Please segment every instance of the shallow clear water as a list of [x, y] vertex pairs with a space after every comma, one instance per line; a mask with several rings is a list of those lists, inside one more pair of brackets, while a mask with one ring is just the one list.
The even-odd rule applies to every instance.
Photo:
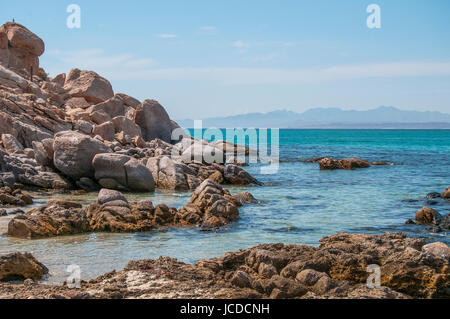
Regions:
[[[425, 226], [405, 225], [405, 219], [414, 218], [416, 210], [425, 205], [425, 194], [435, 191], [441, 192], [450, 185], [450, 131], [312, 130], [280, 130], [280, 164], [278, 173], [273, 175], [260, 175], [260, 163], [245, 168], [252, 174], [267, 185], [260, 187], [230, 187], [232, 193], [248, 190], [259, 200], [260, 204], [243, 206], [240, 210], [241, 220], [217, 232], [203, 232], [196, 228], [171, 229], [146, 233], [130, 234], [93, 234], [37, 240], [32, 241], [0, 237], [0, 253], [15, 251], [30, 251], [42, 262], [50, 268], [49, 281], [56, 282], [64, 280], [68, 274], [64, 271], [69, 264], [80, 265], [83, 279], [89, 279], [114, 269], [119, 270], [130, 260], [171, 256], [186, 262], [195, 262], [200, 259], [220, 256], [227, 252], [250, 247], [260, 243], [277, 242], [317, 245], [320, 238], [341, 231], [379, 234], [386, 232], [404, 231], [409, 235], [450, 243], [449, 232], [436, 234], [427, 231]], [[370, 168], [352, 171], [319, 171], [318, 164], [304, 163], [297, 159], [327, 155], [338, 158], [358, 157], [373, 161], [383, 161], [394, 162], [395, 166], [374, 166]], [[154, 194], [128, 194], [129, 200], [148, 198], [156, 204], [163, 202], [178, 208], [189, 200], [189, 193], [158, 192]], [[439, 199], [437, 204], [432, 206], [443, 215], [450, 212], [450, 203]], [[87, 203], [96, 199], [96, 193], [82, 196], [73, 196], [69, 199]], [[417, 202], [404, 202], [405, 198], [417, 200]], [[40, 199], [41, 203], [47, 199]]]

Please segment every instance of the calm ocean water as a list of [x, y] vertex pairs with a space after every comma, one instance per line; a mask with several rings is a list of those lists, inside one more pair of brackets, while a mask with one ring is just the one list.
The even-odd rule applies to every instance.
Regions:
[[[130, 260], [171, 256], [186, 262], [195, 262], [200, 259], [220, 256], [227, 252], [250, 247], [260, 243], [278, 242], [317, 245], [320, 238], [340, 231], [377, 234], [400, 231], [405, 232], [410, 236], [423, 237], [430, 241], [442, 241], [450, 244], [449, 232], [430, 233], [425, 226], [405, 225], [405, 220], [414, 217], [417, 210], [426, 204], [426, 194], [433, 191], [441, 192], [450, 185], [450, 130], [280, 130], [280, 164], [278, 174], [260, 175], [260, 164], [255, 164], [245, 169], [267, 185], [260, 187], [229, 187], [233, 193], [245, 190], [251, 192], [261, 203], [254, 205], [247, 205], [240, 209], [241, 220], [217, 232], [201, 232], [197, 228], [169, 230], [135, 234], [92, 234], [30, 241], [0, 237], [0, 254], [15, 251], [30, 251], [42, 262], [50, 268], [49, 281], [56, 282], [64, 280], [68, 274], [64, 271], [69, 264], [80, 265], [83, 279], [88, 279], [114, 269], [119, 270]], [[374, 166], [368, 169], [349, 171], [320, 171], [318, 165], [299, 161], [300, 158], [331, 156], [337, 158], [358, 157], [373, 161], [393, 162], [395, 166]], [[130, 200], [148, 198], [157, 204], [163, 202], [179, 208], [190, 198], [189, 193], [158, 192], [154, 194], [132, 194], [128, 196]], [[432, 207], [443, 215], [450, 212], [450, 203], [439, 199]], [[70, 198], [86, 203], [95, 199], [96, 193]], [[47, 199], [39, 199], [42, 204]]]

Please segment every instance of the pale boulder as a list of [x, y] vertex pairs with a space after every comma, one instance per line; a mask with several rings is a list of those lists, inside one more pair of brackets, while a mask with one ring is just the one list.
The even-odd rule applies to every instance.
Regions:
[[169, 143], [171, 142], [172, 127], [172, 123], [169, 116], [165, 110], [157, 101], [153, 100], [146, 100], [137, 107], [134, 120], [136, 124], [140, 126], [142, 132], [142, 136], [145, 141], [150, 141], [157, 138]]
[[54, 151], [54, 164], [56, 168], [64, 174], [76, 180], [85, 177], [94, 177], [94, 168], [92, 165], [92, 161], [96, 154], [111, 152], [111, 149], [102, 142], [81, 133], [72, 131], [65, 131], [55, 135], [54, 143], [53, 147]]
[[111, 85], [109, 81], [92, 71], [81, 70], [77, 69], [72, 69], [67, 76], [65, 81], [64, 88], [71, 96], [76, 97], [84, 97], [88, 102], [99, 103], [103, 102], [113, 97], [114, 93]]

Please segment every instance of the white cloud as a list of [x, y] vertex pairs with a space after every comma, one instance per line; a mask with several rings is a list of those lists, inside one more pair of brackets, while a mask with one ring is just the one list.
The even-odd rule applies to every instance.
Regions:
[[201, 27], [201, 30], [209, 32], [213, 32], [217, 30], [218, 29], [214, 26], [205, 26]]
[[240, 49], [248, 47], [248, 44], [243, 41], [239, 40], [238, 40], [234, 42], [233, 41], [232, 46], [236, 48], [240, 48]]
[[153, 80], [157, 81], [164, 80], [215, 81], [223, 84], [242, 85], [269, 84], [302, 84], [370, 78], [388, 78], [434, 76], [450, 76], [450, 62], [400, 62], [353, 65], [345, 65], [317, 68], [292, 69], [280, 68], [223, 67], [193, 67], [171, 68], [157, 68], [154, 60], [150, 58], [137, 58], [131, 54], [107, 55], [100, 49], [91, 49], [72, 52], [50, 51], [42, 61], [44, 67], [53, 75], [62, 72], [66, 72], [74, 67], [93, 70], [112, 80], [123, 80], [138, 81]]
[[168, 39], [175, 38], [178, 36], [175, 34], [157, 34], [159, 35], [155, 35], [159, 38]]

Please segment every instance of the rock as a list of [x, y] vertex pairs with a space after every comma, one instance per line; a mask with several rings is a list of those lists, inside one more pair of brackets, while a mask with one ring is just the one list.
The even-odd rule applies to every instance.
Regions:
[[370, 164], [366, 161], [361, 159], [355, 158], [337, 160], [330, 158], [324, 158], [318, 161], [321, 170], [328, 170], [341, 169], [352, 170], [358, 168], [366, 168], [370, 167]]
[[77, 132], [70, 131], [62, 132], [55, 135], [54, 146], [54, 166], [64, 174], [77, 180], [83, 177], [94, 177], [94, 168], [92, 164], [92, 161], [96, 154], [111, 152], [111, 149], [101, 142], [86, 135]]
[[431, 199], [440, 198], [441, 196], [441, 194], [436, 192], [431, 192], [432, 193], [428, 193], [426, 196], [426, 198]]
[[136, 109], [139, 105], [141, 102], [138, 100], [128, 95], [121, 93], [116, 94], [121, 97], [124, 102], [125, 105], [130, 107], [134, 109]]
[[29, 148], [25, 148], [23, 152], [27, 157], [33, 159], [35, 158], [35, 154], [33, 149]]
[[20, 24], [12, 22], [8, 22], [3, 25], [0, 28], [0, 48], [3, 53], [0, 61], [5, 67], [19, 69], [24, 69], [28, 72], [32, 66], [36, 73], [39, 69], [39, 57], [44, 52], [45, 48], [44, 42], [36, 35]]
[[2, 134], [1, 137], [2, 142], [6, 152], [11, 153], [23, 153], [24, 148], [14, 136], [10, 134]]
[[90, 122], [83, 120], [77, 120], [79, 121], [75, 124], [74, 129], [77, 130], [81, 131], [81, 132], [89, 135], [91, 134], [93, 130], [93, 126]]
[[129, 135], [125, 134], [123, 131], [115, 135], [115, 138], [120, 144], [125, 145], [130, 144], [132, 143], [132, 139]]
[[136, 124], [132, 121], [124, 116], [117, 116], [112, 119], [113, 125], [114, 123], [115, 133], [125, 132], [124, 133], [132, 138], [141, 137], [141, 128]]
[[189, 202], [184, 207], [179, 210], [177, 217], [181, 223], [194, 224], [200, 224], [202, 228], [206, 230], [215, 229], [231, 222], [236, 221], [239, 217], [239, 211], [228, 190], [224, 189], [218, 184], [211, 180], [207, 179], [198, 186], [193, 193]]
[[243, 167], [248, 166], [250, 165], [244, 161], [246, 160], [241, 160], [235, 157], [230, 157], [226, 162], [226, 164], [232, 164]]
[[[155, 222], [153, 205], [151, 203], [132, 203], [130, 206], [127, 202], [120, 200], [113, 200], [102, 205], [95, 203], [89, 206], [87, 215], [90, 222], [90, 227], [92, 231], [113, 232], [128, 232], [147, 231], [157, 227]], [[176, 212], [172, 212], [173, 216]]]
[[308, 286], [314, 286], [319, 280], [320, 279], [325, 276], [327, 277], [329, 276], [325, 273], [319, 272], [315, 270], [311, 269], [305, 269], [297, 274], [296, 276], [296, 280], [302, 284]]
[[140, 126], [142, 134], [143, 139], [146, 141], [150, 141], [156, 138], [158, 138], [168, 143], [171, 143], [172, 125], [171, 121], [167, 113], [163, 107], [156, 101], [152, 100], [146, 100], [137, 107], [134, 120], [136, 124]]
[[166, 156], [161, 156], [159, 157], [153, 157], [148, 159], [146, 166], [152, 173], [154, 179], [157, 187], [163, 189], [186, 190], [191, 188], [189, 182], [189, 175], [194, 175], [194, 173], [189, 167], [184, 164], [174, 161], [170, 157]]
[[417, 211], [416, 214], [416, 223], [420, 224], [429, 225], [437, 225], [439, 220], [441, 217], [439, 213], [435, 210], [430, 208], [424, 207], [422, 209]]
[[117, 201], [119, 200], [128, 203], [128, 202], [124, 195], [118, 191], [114, 190], [105, 189], [101, 189], [98, 195], [97, 203], [101, 205], [112, 201]]
[[54, 150], [53, 148], [54, 140], [52, 139], [44, 139], [40, 141], [34, 141], [32, 142], [34, 153], [35, 151], [35, 159], [39, 165], [44, 166], [49, 166], [53, 165]]
[[450, 187], [446, 188], [448, 189], [445, 189], [441, 195], [442, 198], [446, 199], [450, 199]]
[[450, 213], [446, 214], [440, 221], [439, 219], [439, 227], [445, 230], [450, 230]]
[[91, 106], [86, 100], [84, 97], [72, 97], [65, 101], [65, 106], [72, 109], [85, 109]]
[[261, 183], [253, 177], [247, 172], [241, 168], [237, 166], [232, 164], [229, 164], [225, 166], [224, 172], [224, 176], [225, 180], [228, 184], [237, 185], [245, 185], [252, 184], [261, 185]]
[[43, 275], [48, 274], [48, 269], [42, 264], [35, 259], [32, 254], [28, 253], [23, 253], [17, 252], [0, 256], [0, 281], [5, 281], [22, 280], [29, 279], [38, 280], [42, 279]]
[[235, 194], [233, 197], [238, 200], [241, 204], [250, 203], [256, 203], [257, 201], [251, 193], [247, 192], [242, 192]]
[[375, 161], [371, 163], [371, 165], [378, 166], [384, 166], [386, 165], [391, 166], [394, 164], [382, 161]]
[[90, 178], [89, 178], [84, 177], [79, 179], [76, 183], [77, 186], [82, 189], [88, 192], [94, 192], [99, 190], [100, 188], [100, 186]]
[[111, 122], [105, 122], [101, 124], [99, 124], [94, 126], [92, 133], [99, 136], [104, 140], [109, 141], [114, 141], [115, 137], [115, 133], [114, 124]]
[[103, 102], [113, 97], [114, 95], [111, 85], [107, 80], [96, 73], [92, 71], [88, 71], [76, 69], [72, 69], [67, 76], [65, 81], [64, 88], [72, 97], [84, 97], [88, 102], [99, 103]]
[[184, 151], [182, 155], [182, 159], [184, 163], [191, 163], [192, 161], [196, 163], [203, 163], [207, 164], [218, 163], [224, 163], [224, 153], [220, 149], [210, 145], [199, 143], [194, 143]]
[[4, 209], [0, 209], [0, 217], [8, 216], [7, 211]]
[[250, 287], [250, 280], [247, 273], [246, 273], [242, 271], [237, 271], [234, 275], [231, 280], [231, 283], [236, 286], [239, 287], [243, 288]]
[[33, 239], [57, 236], [66, 235], [70, 235], [82, 233], [89, 231], [89, 224], [85, 213], [80, 204], [60, 201], [51, 201], [46, 205], [34, 208], [23, 215], [18, 215], [9, 222], [7, 234], [10, 236], [29, 239]]
[[118, 154], [99, 154], [94, 157], [93, 162], [96, 180], [104, 187], [124, 190], [145, 191], [154, 191], [155, 185], [152, 173], [149, 169], [130, 156]]
[[427, 252], [439, 257], [446, 259], [450, 261], [450, 249], [445, 243], [441, 242], [435, 242], [426, 245], [422, 247], [423, 252]]

